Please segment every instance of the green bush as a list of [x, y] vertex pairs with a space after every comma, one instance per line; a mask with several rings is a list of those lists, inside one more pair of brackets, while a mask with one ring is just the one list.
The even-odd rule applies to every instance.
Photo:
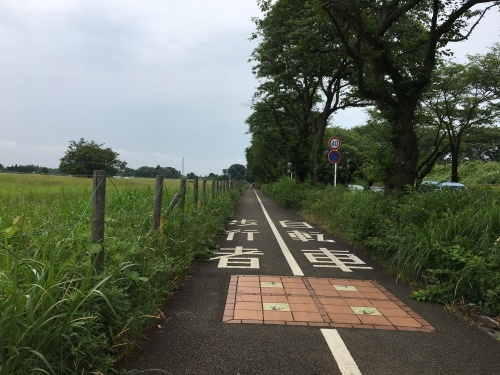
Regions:
[[[296, 189], [305, 200], [300, 202], [301, 214], [332, 233], [352, 242], [363, 245], [376, 256], [385, 260], [407, 278], [423, 283], [427, 286], [415, 294], [416, 298], [445, 303], [462, 300], [478, 304], [491, 314], [500, 314], [499, 288], [500, 282], [500, 255], [499, 244], [500, 222], [500, 190], [493, 188], [470, 188], [463, 192], [447, 191], [436, 191], [423, 194], [417, 191], [408, 191], [403, 194], [385, 194], [369, 191], [349, 191], [342, 188], [328, 187], [322, 190], [309, 188], [309, 193], [303, 191], [305, 184]], [[267, 188], [270, 193], [284, 197], [282, 185], [286, 183], [286, 191], [295, 191], [291, 182], [280, 182]]]
[[292, 208], [299, 211], [308, 200], [312, 190], [311, 185], [307, 183], [298, 183], [288, 178], [282, 178], [276, 183], [262, 186], [262, 189], [274, 197], [279, 202], [288, 208]]

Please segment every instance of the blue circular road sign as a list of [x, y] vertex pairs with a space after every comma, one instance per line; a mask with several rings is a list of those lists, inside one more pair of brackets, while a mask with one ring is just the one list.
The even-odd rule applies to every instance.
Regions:
[[328, 158], [329, 162], [333, 164], [337, 164], [340, 161], [341, 157], [340, 152], [336, 150], [331, 150], [328, 154]]

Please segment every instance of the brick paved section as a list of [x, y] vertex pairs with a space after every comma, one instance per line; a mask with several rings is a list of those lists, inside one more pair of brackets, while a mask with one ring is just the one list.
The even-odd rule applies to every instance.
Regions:
[[435, 332], [435, 328], [375, 281], [330, 278], [264, 276], [254, 275], [233, 275], [231, 279], [224, 313], [223, 322], [230, 323], [275, 324], [321, 327], [373, 329], [430, 332]]

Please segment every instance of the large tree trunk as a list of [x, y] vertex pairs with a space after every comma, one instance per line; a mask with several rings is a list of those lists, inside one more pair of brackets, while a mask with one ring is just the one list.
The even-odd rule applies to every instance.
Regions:
[[386, 185], [389, 190], [402, 190], [407, 186], [413, 187], [417, 174], [418, 152], [418, 140], [414, 130], [413, 124], [414, 110], [410, 104], [400, 107], [399, 114], [392, 125], [392, 130], [394, 134], [391, 167], [387, 177]]
[[325, 131], [327, 123], [327, 118], [324, 118], [324, 116], [320, 116], [322, 117], [318, 120], [317, 127], [315, 137], [314, 150], [313, 181], [313, 185], [316, 185], [319, 181], [319, 177], [320, 167], [323, 161], [324, 155], [324, 150], [325, 146], [324, 141]]
[[451, 181], [454, 182], [459, 182], [458, 165], [459, 167], [459, 147], [458, 147], [454, 144], [452, 144], [451, 155]]

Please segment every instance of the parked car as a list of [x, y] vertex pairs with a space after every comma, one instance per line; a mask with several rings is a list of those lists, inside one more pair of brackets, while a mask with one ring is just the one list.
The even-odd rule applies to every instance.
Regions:
[[441, 182], [430, 180], [426, 181], [424, 181], [420, 184], [419, 189], [419, 190], [424, 191], [430, 191], [445, 190], [452, 189], [460, 191], [460, 190], [467, 189], [465, 185], [461, 183], [449, 182]]
[[385, 190], [385, 188], [381, 186], [370, 186], [369, 189], [371, 191], [380, 192], [384, 192]]
[[448, 189], [453, 189], [459, 191], [466, 189], [466, 187], [464, 184], [455, 182], [444, 182], [439, 184], [441, 190]]
[[419, 187], [419, 190], [424, 191], [429, 191], [440, 190], [440, 183], [437, 181], [431, 180], [427, 180], [429, 181], [422, 181], [422, 182]]
[[364, 187], [360, 185], [350, 184], [346, 185], [347, 190], [356, 191], [364, 190]]

